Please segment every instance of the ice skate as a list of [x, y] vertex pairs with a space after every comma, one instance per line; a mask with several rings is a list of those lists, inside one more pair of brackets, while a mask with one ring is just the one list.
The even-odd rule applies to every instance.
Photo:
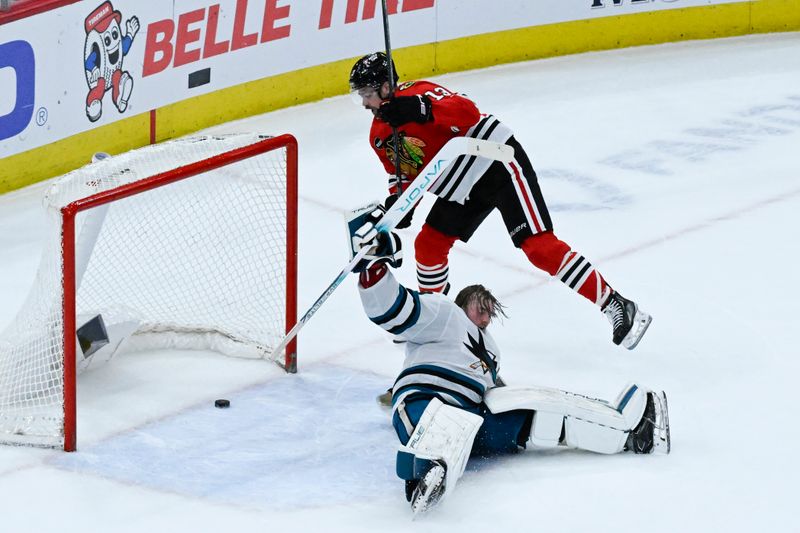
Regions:
[[415, 517], [421, 515], [437, 505], [441, 500], [445, 492], [445, 487], [446, 471], [444, 465], [436, 460], [433, 467], [425, 474], [416, 487], [413, 492], [411, 500], [411, 507]]
[[625, 449], [638, 454], [649, 454], [653, 453], [664, 454], [670, 453], [671, 447], [667, 400], [665, 393], [661, 392], [648, 392], [646, 407], [640, 423], [630, 432], [626, 442]]
[[614, 344], [623, 346], [630, 350], [634, 349], [638, 344], [652, 321], [652, 317], [639, 309], [636, 303], [623, 297], [617, 292], [613, 290], [602, 310], [613, 327], [613, 340]]

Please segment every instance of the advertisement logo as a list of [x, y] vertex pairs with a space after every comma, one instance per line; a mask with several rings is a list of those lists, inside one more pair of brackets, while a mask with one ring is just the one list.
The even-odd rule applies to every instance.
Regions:
[[[29, 43], [25, 41], [18, 40], [0, 44], [0, 72], [6, 69], [13, 71], [16, 81], [14, 89], [9, 93], [15, 96], [13, 107], [7, 114], [0, 115], [0, 141], [13, 137], [25, 130], [31, 120], [34, 108], [35, 86], [35, 58], [33, 49]], [[7, 93], [4, 86], [2, 92]]]
[[86, 114], [91, 122], [99, 121], [103, 110], [103, 99], [106, 92], [111, 91], [111, 100], [121, 114], [125, 112], [133, 89], [133, 79], [128, 71], [123, 69], [123, 61], [130, 49], [140, 26], [138, 18], [132, 15], [125, 23], [126, 34], [122, 35], [121, 26], [122, 16], [119, 11], [115, 11], [111, 2], [106, 1], [94, 10], [85, 20], [86, 37], [84, 59], [85, 72], [89, 90], [86, 101]]

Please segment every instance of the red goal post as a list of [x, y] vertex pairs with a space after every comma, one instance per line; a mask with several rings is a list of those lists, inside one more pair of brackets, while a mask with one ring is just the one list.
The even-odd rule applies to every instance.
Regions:
[[[143, 148], [79, 169], [53, 182], [45, 201], [58, 230], [57, 245], [46, 245], [33, 291], [14, 323], [0, 337], [0, 442], [53, 446], [63, 439], [63, 450], [76, 450], [77, 402], [77, 374], [82, 368], [125, 349], [174, 348], [209, 349], [236, 356], [272, 359], [289, 372], [296, 372], [296, 342], [292, 342], [281, 355], [270, 352], [296, 322], [297, 260], [297, 142], [291, 134], [272, 137], [250, 134], [187, 138]], [[100, 316], [107, 335], [96, 354], [79, 347], [75, 332], [92, 316]], [[60, 293], [60, 305], [53, 305], [52, 292]], [[61, 366], [62, 376], [54, 371], [54, 366]]]

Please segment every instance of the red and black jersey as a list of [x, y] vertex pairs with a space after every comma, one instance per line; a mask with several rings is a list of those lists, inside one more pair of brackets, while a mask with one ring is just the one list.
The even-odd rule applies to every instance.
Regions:
[[[395, 96], [426, 95], [432, 103], [432, 120], [425, 123], [408, 122], [398, 128], [400, 156], [400, 168], [404, 184], [413, 180], [422, 169], [447, 141], [456, 136], [468, 136], [505, 143], [513, 132], [490, 115], [481, 115], [477, 107], [470, 99], [427, 81], [412, 81], [401, 84], [395, 92]], [[471, 188], [488, 168], [492, 161], [472, 156], [463, 156], [456, 159], [443, 174], [443, 178], [431, 188], [431, 192], [448, 200], [462, 202]], [[392, 129], [388, 124], [375, 116], [370, 132], [371, 144], [390, 176], [389, 190], [392, 195], [396, 192], [395, 159]]]

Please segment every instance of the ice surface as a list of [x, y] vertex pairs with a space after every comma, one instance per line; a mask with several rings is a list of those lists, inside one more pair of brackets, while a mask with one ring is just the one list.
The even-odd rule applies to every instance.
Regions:
[[[300, 334], [300, 374], [288, 377], [272, 364], [187, 352], [155, 352], [123, 356], [79, 378], [79, 452], [72, 454], [25, 448], [0, 447], [0, 510], [3, 531], [409, 531], [547, 530], [552, 531], [796, 531], [796, 479], [800, 471], [794, 390], [800, 370], [795, 341], [800, 295], [792, 275], [800, 254], [800, 162], [800, 34], [793, 33], [655, 46], [565, 57], [443, 76], [437, 81], [468, 96], [511, 126], [531, 157], [553, 216], [557, 234], [594, 263], [614, 287], [655, 316], [649, 332], [633, 353], [611, 345], [608, 322], [594, 307], [534, 269], [506, 238], [499, 216], [491, 216], [468, 244], [458, 243], [451, 256], [451, 280], [455, 287], [482, 281], [510, 307], [510, 318], [492, 329], [503, 352], [501, 375], [512, 384], [543, 384], [612, 399], [630, 379], [669, 392], [674, 453], [668, 456], [600, 456], [582, 452], [532, 453], [472, 465], [454, 493], [439, 510], [412, 525], [400, 482], [393, 477], [393, 434], [374, 397], [390, 385], [401, 363], [401, 351], [364, 317], [352, 282], [345, 282]], [[340, 97], [215, 127], [214, 132], [253, 131], [295, 134], [300, 141], [300, 308], [310, 305], [347, 260], [342, 212], [385, 196], [383, 171], [368, 144], [369, 114]], [[0, 197], [0, 325], [10, 321], [33, 279], [43, 221], [38, 210], [41, 185]], [[423, 213], [419, 211], [411, 228], [402, 232], [409, 256]], [[408, 261], [397, 275], [414, 286], [413, 261]], [[224, 412], [211, 407], [216, 397], [230, 398], [233, 406]]]
[[123, 482], [229, 503], [267, 508], [311, 507], [386, 497], [397, 486], [392, 462], [395, 437], [391, 426], [387, 424], [388, 412], [374, 407], [375, 391], [387, 385], [377, 375], [321, 363], [302, 373], [250, 387], [230, 395], [231, 407], [219, 410], [209, 401], [190, 407], [177, 416], [171, 416], [82, 448], [80, 453], [59, 455], [50, 463], [63, 468], [87, 472]]

